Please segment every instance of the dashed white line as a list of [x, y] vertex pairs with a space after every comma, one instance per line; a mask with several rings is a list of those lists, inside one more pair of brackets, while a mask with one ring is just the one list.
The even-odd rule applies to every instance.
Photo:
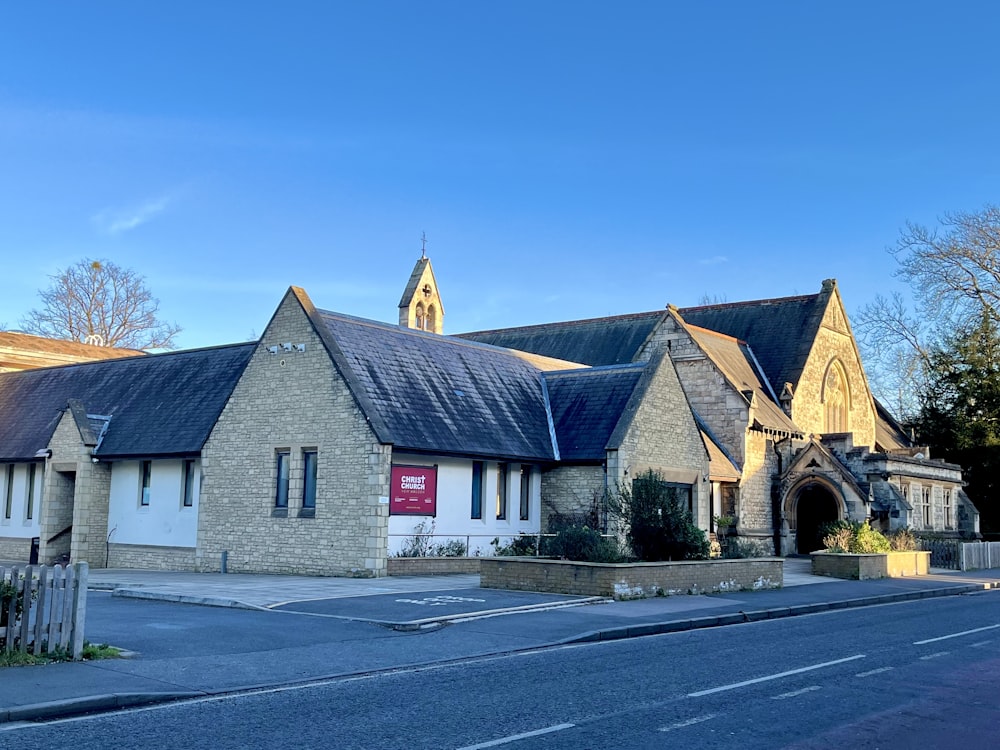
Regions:
[[994, 625], [982, 627], [929, 639], [913, 642], [913, 645], [922, 645], [948, 639], [959, 637], [970, 634], [1000, 628], [1000, 624], [996, 624]]
[[560, 731], [574, 727], [575, 725], [570, 723], [566, 723], [528, 732], [512, 735], [502, 738], [460, 748], [457, 750], [481, 750], [488, 748], [495, 747], [525, 739]]
[[891, 671], [895, 668], [887, 666], [859, 673], [854, 676], [861, 678], [883, 673], [886, 672]]
[[951, 652], [945, 651], [941, 651], [943, 652], [938, 652], [919, 657], [922, 660], [929, 660], [941, 657], [949, 654]]
[[757, 684], [823, 668], [843, 663], [865, 658], [864, 653], [841, 659], [821, 663], [779, 673], [762, 677], [687, 694], [687, 697], [698, 697], [731, 690], [750, 685]]
[[994, 641], [990, 640], [986, 640], [971, 644], [969, 644], [970, 647], [974, 647], [976, 648], [985, 646], [990, 644]]
[[667, 732], [698, 724], [711, 719], [715, 718], [718, 714], [709, 714], [703, 716], [676, 723], [659, 729], [660, 732]]
[[772, 699], [777, 700], [782, 700], [798, 696], [810, 692], [819, 690], [822, 688], [816, 684], [808, 687], [774, 696], [772, 696]]

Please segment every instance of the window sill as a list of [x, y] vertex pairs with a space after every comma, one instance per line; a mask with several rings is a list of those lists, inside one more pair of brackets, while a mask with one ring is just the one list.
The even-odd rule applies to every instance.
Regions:
[[271, 518], [288, 518], [288, 508], [273, 508], [271, 514]]
[[301, 508], [298, 512], [297, 517], [300, 518], [315, 518], [315, 508]]

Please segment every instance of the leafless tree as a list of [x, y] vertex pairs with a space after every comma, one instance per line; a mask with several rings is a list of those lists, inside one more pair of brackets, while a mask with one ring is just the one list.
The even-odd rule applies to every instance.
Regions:
[[894, 246], [889, 249], [900, 265], [895, 275], [909, 285], [914, 297], [912, 309], [898, 292], [888, 297], [879, 296], [855, 315], [854, 326], [871, 369], [871, 379], [877, 394], [904, 419], [915, 413], [917, 393], [925, 382], [930, 351], [948, 334], [984, 316], [1000, 322], [1000, 207], [987, 205], [979, 212], [958, 212], [946, 214], [939, 220], [939, 227], [930, 229], [920, 225], [908, 223]]
[[124, 268], [106, 260], [85, 259], [53, 275], [51, 286], [39, 292], [43, 306], [29, 312], [21, 323], [24, 330], [38, 335], [106, 346], [139, 349], [174, 348], [173, 339], [181, 330], [178, 326], [166, 323], [157, 318], [159, 304], [146, 287], [144, 277], [132, 270]]

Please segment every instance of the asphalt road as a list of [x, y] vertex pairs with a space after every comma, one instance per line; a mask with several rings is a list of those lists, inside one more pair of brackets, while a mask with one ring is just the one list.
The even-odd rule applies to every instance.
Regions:
[[995, 748], [1000, 743], [1000, 591], [627, 640], [547, 649], [509, 656], [472, 659], [460, 664], [379, 673], [368, 676], [34, 725], [14, 725], [0, 732], [0, 747], [49, 748], [338, 748], [512, 748], [865, 748]]

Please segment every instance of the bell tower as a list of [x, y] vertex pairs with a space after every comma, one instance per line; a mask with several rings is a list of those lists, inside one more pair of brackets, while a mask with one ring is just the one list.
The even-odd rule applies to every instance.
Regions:
[[426, 254], [426, 236], [421, 238], [423, 245], [421, 258], [416, 262], [399, 304], [399, 325], [438, 334], [443, 333], [443, 323], [444, 311], [436, 281], [430, 261]]

